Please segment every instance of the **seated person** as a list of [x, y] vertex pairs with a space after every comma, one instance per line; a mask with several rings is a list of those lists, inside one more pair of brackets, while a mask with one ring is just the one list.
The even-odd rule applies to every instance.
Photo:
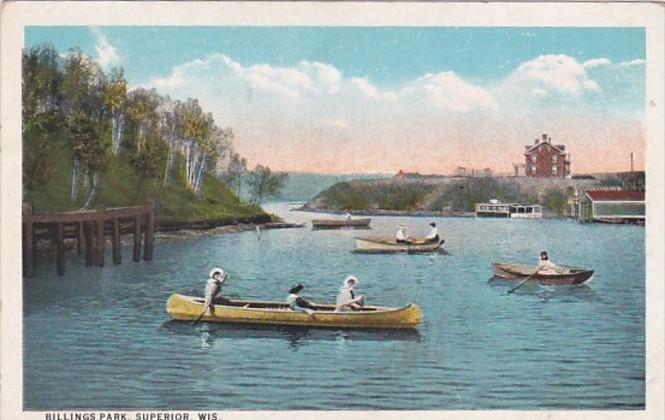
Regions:
[[361, 309], [364, 304], [365, 297], [361, 296], [355, 297], [353, 290], [359, 280], [354, 276], [351, 275], [346, 278], [337, 296], [335, 311], [352, 311]]
[[438, 243], [440, 239], [440, 237], [435, 223], [431, 221], [430, 225], [431, 229], [427, 236], [426, 236], [424, 241], [427, 243], [433, 242], [434, 243]]
[[408, 236], [406, 232], [406, 225], [400, 223], [398, 231], [396, 233], [396, 242], [399, 243], [408, 243], [410, 242], [408, 238]]
[[540, 259], [537, 265], [538, 269], [538, 272], [545, 273], [560, 273], [564, 271], [564, 268], [557, 265], [550, 260], [546, 251], [542, 251], [540, 254]]
[[301, 284], [297, 284], [290, 289], [286, 301], [291, 309], [295, 311], [305, 312], [311, 316], [315, 308], [313, 303], [299, 296], [298, 293], [305, 287]]
[[213, 268], [210, 273], [210, 277], [207, 281], [204, 294], [205, 298], [204, 306], [210, 314], [214, 313], [214, 304], [220, 304], [224, 305], [232, 303], [221, 295], [222, 284], [223, 285], [229, 276], [220, 268]]

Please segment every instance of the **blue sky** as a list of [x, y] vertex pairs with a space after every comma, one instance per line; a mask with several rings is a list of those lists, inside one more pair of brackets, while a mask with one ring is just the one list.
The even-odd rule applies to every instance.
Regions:
[[[122, 66], [130, 85], [156, 87], [158, 91], [176, 98], [196, 97], [213, 114], [219, 123], [235, 128], [237, 148], [251, 159], [293, 170], [294, 155], [327, 154], [340, 164], [323, 171], [388, 171], [399, 168], [435, 172], [452, 170], [453, 163], [440, 161], [451, 154], [454, 162], [489, 166], [500, 172], [508, 166], [508, 159], [519, 160], [519, 153], [501, 151], [496, 142], [516, 147], [543, 131], [553, 133], [579, 155], [593, 157], [592, 149], [610, 141], [618, 154], [643, 147], [645, 33], [642, 28], [323, 27], [66, 27], [28, 27], [25, 32], [26, 48], [49, 41], [61, 52], [77, 46], [105, 67]], [[379, 152], [384, 165], [349, 160], [369, 144]], [[483, 161], [470, 157], [471, 151], [459, 143], [485, 148]], [[322, 162], [298, 158], [301, 170], [316, 170]], [[603, 165], [582, 164], [581, 170], [611, 169], [613, 162]], [[428, 149], [446, 150], [437, 156], [422, 155]], [[320, 142], [332, 145], [330, 150], [321, 149]], [[406, 156], [410, 162], [402, 164], [399, 156]], [[269, 147], [279, 141], [280, 150]], [[420, 154], [411, 151], [416, 144]]]
[[[564, 54], [583, 61], [603, 56], [617, 63], [645, 57], [645, 41], [643, 28], [437, 28], [386, 27], [372, 28], [343, 27], [339, 28], [299, 27], [121, 27], [100, 27], [110, 43], [120, 51], [128, 78], [135, 84], [168, 73], [173, 66], [213, 53], [224, 53], [242, 64], [267, 63], [283, 66], [292, 66], [305, 59], [333, 64], [346, 75], [367, 78], [381, 85], [388, 86], [431, 72], [450, 70], [477, 81], [490, 81], [503, 77], [517, 64], [543, 54]], [[90, 55], [95, 56], [96, 35], [86, 26], [57, 27], [31, 27], [26, 30], [24, 43], [28, 47], [45, 42], [53, 43], [61, 51], [77, 46]]]

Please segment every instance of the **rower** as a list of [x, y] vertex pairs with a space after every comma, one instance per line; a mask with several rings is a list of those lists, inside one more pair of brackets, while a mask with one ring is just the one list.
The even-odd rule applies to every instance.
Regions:
[[214, 308], [213, 304], [220, 304], [227, 305], [232, 302], [220, 295], [221, 289], [228, 276], [222, 268], [213, 268], [210, 273], [210, 277], [206, 283], [205, 292], [205, 300], [204, 307], [208, 310], [210, 314], [214, 313]]
[[435, 222], [431, 222], [430, 225], [431, 229], [429, 233], [425, 238], [425, 242], [431, 242], [438, 243], [440, 238], [439, 235]]
[[396, 233], [396, 242], [399, 243], [407, 243], [409, 242], [407, 233], [406, 232], [406, 225], [404, 224], [400, 224], [399, 227], [398, 231]]
[[348, 212], [347, 213], [346, 211], [344, 216], [346, 221], [350, 221], [352, 219], [352, 215]]
[[291, 309], [295, 311], [305, 312], [310, 315], [312, 315], [315, 308], [314, 304], [310, 301], [299, 296], [298, 293], [305, 287], [301, 284], [297, 284], [292, 287], [289, 291], [289, 295], [287, 296], [286, 301]]
[[345, 280], [342, 287], [337, 295], [335, 311], [347, 311], [360, 310], [364, 304], [365, 296], [361, 296], [355, 297], [353, 290], [359, 280], [354, 276], [350, 274]]
[[559, 273], [563, 269], [550, 260], [546, 251], [542, 251], [540, 254], [540, 259], [537, 265], [538, 269], [538, 272], [552, 272]]

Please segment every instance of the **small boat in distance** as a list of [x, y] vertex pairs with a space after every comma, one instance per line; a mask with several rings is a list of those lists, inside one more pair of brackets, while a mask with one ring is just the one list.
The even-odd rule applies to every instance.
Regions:
[[548, 285], [578, 285], [589, 281], [595, 271], [576, 267], [561, 267], [561, 272], [548, 272], [533, 274], [536, 270], [536, 267], [518, 264], [502, 263], [492, 263], [495, 276], [503, 279], [512, 280], [523, 280], [528, 277], [531, 276], [527, 281], [539, 284]]
[[380, 237], [355, 237], [356, 248], [353, 252], [360, 253], [407, 253], [411, 254], [418, 253], [425, 253], [438, 252], [446, 240], [441, 239], [437, 242], [427, 242], [420, 240], [411, 239], [408, 243], [398, 243], [394, 238]]
[[352, 229], [370, 229], [371, 218], [361, 218], [357, 219], [316, 219], [312, 220], [312, 228], [315, 229], [345, 229], [343, 228]]
[[[228, 305], [213, 305], [215, 314], [202, 316], [202, 321], [226, 323], [237, 323], [298, 326], [311, 327], [326, 327], [364, 329], [386, 328], [391, 329], [414, 328], [420, 323], [422, 316], [420, 308], [416, 305], [411, 303], [397, 308], [366, 306], [360, 310], [345, 312], [335, 312], [335, 305], [315, 304], [313, 315], [302, 312], [292, 310], [286, 302], [256, 301], [247, 301], [237, 300]], [[173, 293], [166, 302], [166, 310], [174, 320], [196, 320], [204, 312], [204, 299], [200, 297], [187, 296]]]

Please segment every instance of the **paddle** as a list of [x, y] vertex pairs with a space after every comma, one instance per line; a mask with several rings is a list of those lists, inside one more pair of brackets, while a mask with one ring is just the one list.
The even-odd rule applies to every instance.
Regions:
[[213, 291], [209, 306], [204, 308], [204, 310], [193, 323], [192, 325], [197, 325], [201, 320], [208, 310], [213, 304], [214, 299], [221, 289], [222, 284], [225, 282], [228, 277], [228, 273], [225, 273], [221, 281], [217, 286], [215, 290]]
[[531, 274], [520, 282], [518, 285], [508, 291], [507, 294], [511, 294], [522, 286], [529, 279], [540, 271], [540, 269], [538, 269], [533, 273]]

